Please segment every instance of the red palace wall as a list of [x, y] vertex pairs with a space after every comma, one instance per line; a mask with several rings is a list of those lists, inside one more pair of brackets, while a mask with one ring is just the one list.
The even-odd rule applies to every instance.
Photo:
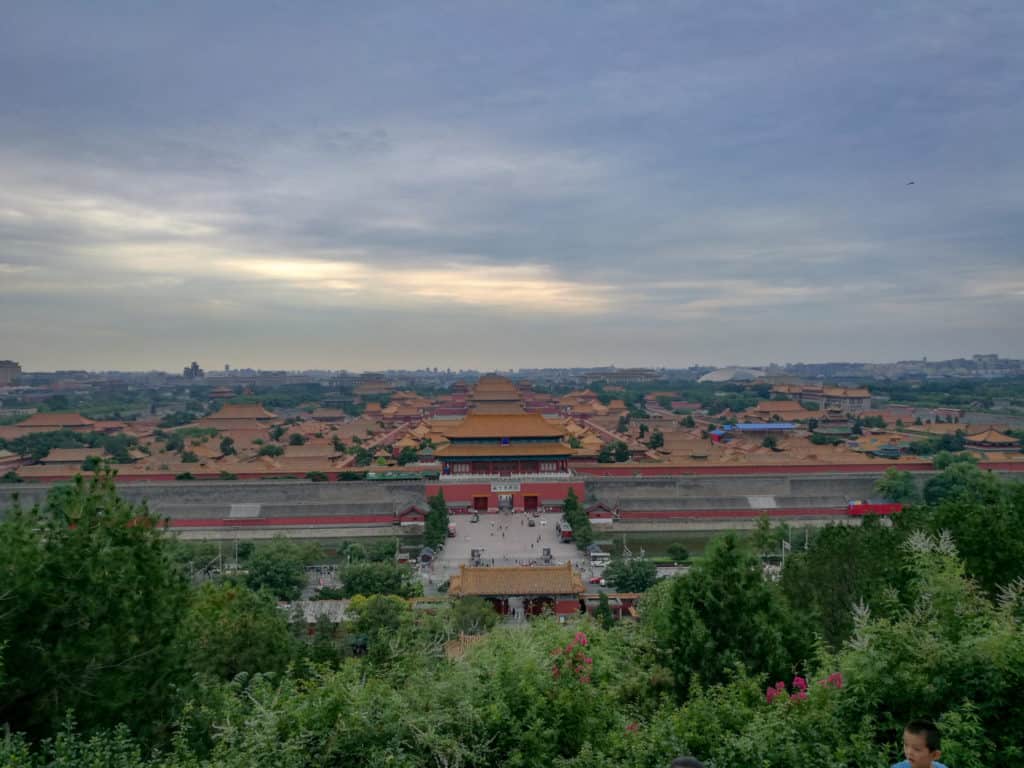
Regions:
[[[524, 509], [526, 496], [536, 496], [540, 505], [547, 501], [564, 501], [571, 487], [582, 502], [585, 494], [584, 484], [581, 480], [576, 482], [526, 481], [518, 481], [520, 490], [511, 492], [513, 508], [520, 511]], [[467, 514], [472, 512], [475, 497], [486, 496], [488, 510], [497, 510], [499, 505], [499, 493], [492, 490], [492, 482], [467, 482], [447, 483], [427, 483], [426, 490], [428, 496], [436, 495], [439, 490], [443, 490], [446, 502], [467, 503]]]
[[[865, 473], [881, 473], [890, 467], [911, 472], [936, 470], [931, 462], [897, 462], [875, 461], [869, 463], [849, 464], [777, 465], [703, 465], [683, 466], [607, 464], [574, 464], [571, 469], [582, 475], [615, 477], [693, 475], [735, 475]], [[1024, 472], [1024, 461], [984, 461], [979, 463], [980, 469], [1003, 471]]]

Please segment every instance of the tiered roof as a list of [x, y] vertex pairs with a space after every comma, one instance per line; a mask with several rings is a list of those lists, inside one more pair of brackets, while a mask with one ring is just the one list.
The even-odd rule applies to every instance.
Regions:
[[561, 427], [552, 423], [539, 414], [534, 413], [497, 415], [483, 414], [471, 414], [461, 421], [450, 426], [443, 426], [442, 430], [448, 439], [472, 439], [491, 438], [498, 440], [505, 438], [543, 438], [562, 437], [564, 433]]
[[1010, 447], [1018, 445], [1019, 441], [1014, 438], [991, 429], [972, 435], [966, 435], [965, 440], [969, 443], [974, 443], [992, 445], [1000, 445]]
[[268, 411], [260, 404], [224, 404], [219, 410], [202, 420], [205, 421], [250, 420], [271, 420], [277, 417], [275, 414]]

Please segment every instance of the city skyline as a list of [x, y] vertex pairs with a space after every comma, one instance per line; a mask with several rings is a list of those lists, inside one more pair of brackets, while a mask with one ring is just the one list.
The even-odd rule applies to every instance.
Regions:
[[968, 357], [977, 351], [1024, 358], [1024, 262], [1021, 257], [1024, 110], [1023, 8], [899, 2], [878, 9], [807, 1], [726, 9], [703, 3], [674, 6], [588, 5], [585, 10], [525, 3], [508, 10], [457, 3], [427, 8], [272, 7], [237, 3], [142, 8], [126, 3], [66, 7], [60, 14], [28, 3], [10, 10], [0, 37], [0, 84], [7, 98], [0, 120], [0, 323], [7, 356], [27, 369], [175, 370], [192, 359], [272, 369], [433, 367], [476, 368], [709, 365], [845, 359], [867, 362]]

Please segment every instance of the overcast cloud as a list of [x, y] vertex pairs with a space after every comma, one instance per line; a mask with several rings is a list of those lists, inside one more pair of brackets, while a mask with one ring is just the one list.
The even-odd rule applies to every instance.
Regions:
[[8, 3], [0, 31], [0, 355], [33, 370], [64, 368], [176, 369], [187, 363], [275, 368], [496, 367], [608, 364], [671, 365], [954, 357], [979, 352], [1024, 355], [1024, 3], [779, 0], [739, 3], [263, 3], [247, 2]]

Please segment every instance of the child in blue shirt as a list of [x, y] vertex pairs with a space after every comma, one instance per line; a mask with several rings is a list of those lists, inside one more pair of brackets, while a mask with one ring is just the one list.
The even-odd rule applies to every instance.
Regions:
[[941, 757], [941, 736], [936, 726], [932, 722], [921, 720], [913, 720], [904, 728], [903, 741], [905, 760], [892, 766], [892, 768], [947, 768], [937, 760]]

